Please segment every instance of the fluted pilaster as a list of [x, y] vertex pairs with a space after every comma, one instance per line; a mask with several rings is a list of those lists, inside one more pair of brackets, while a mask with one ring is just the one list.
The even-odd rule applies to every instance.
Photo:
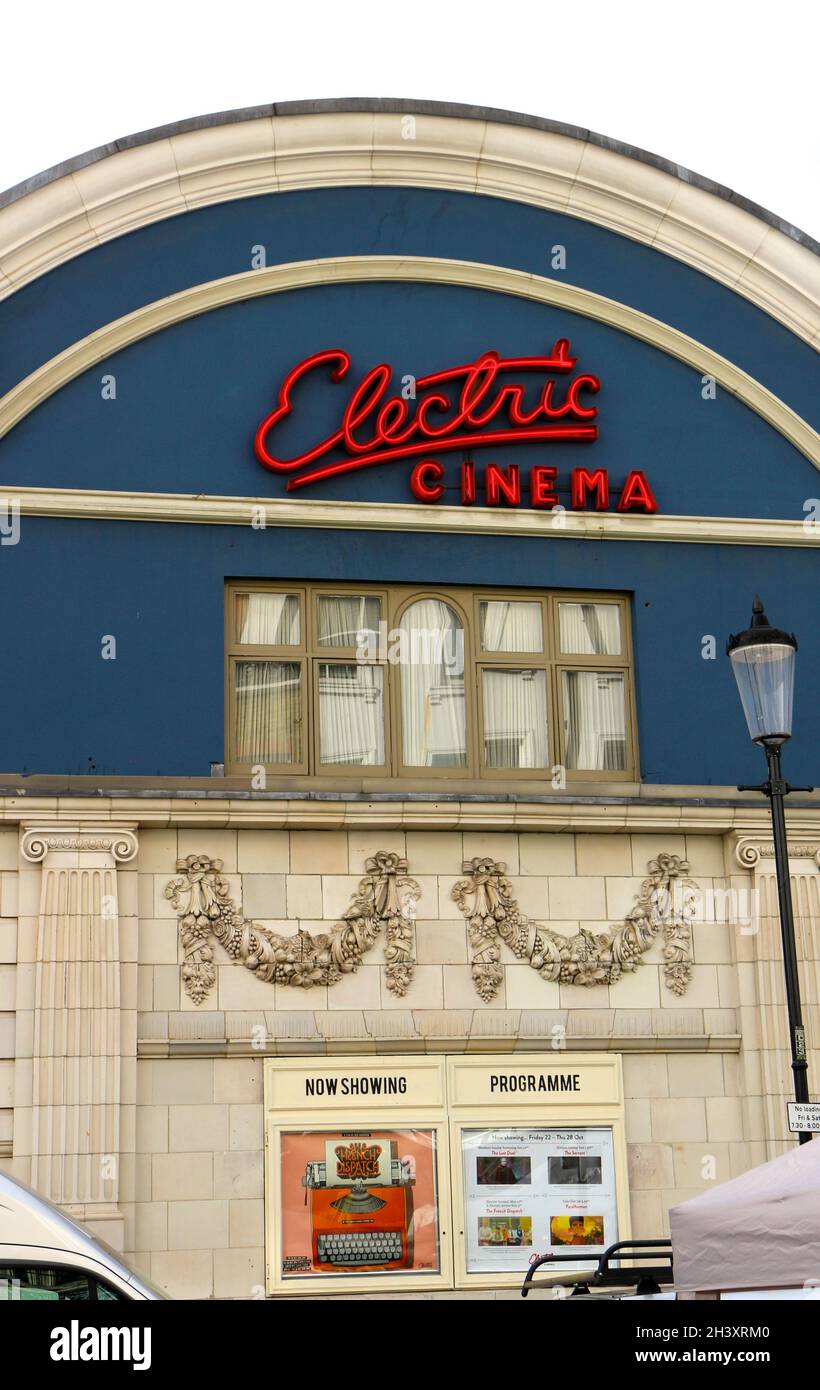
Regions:
[[[748, 1107], [757, 1109], [750, 1121], [762, 1131], [749, 1136], [766, 1142], [768, 1154], [773, 1157], [796, 1139], [788, 1132], [786, 1102], [794, 1098], [781, 935], [773, 842], [770, 837], [746, 835], [735, 839], [736, 864], [752, 873], [752, 902], [751, 923], [738, 938], [738, 966], [741, 973], [741, 1013]], [[789, 857], [796, 944], [809, 1065], [809, 1087], [813, 1098], [820, 1094], [820, 854], [820, 839], [789, 837]]]
[[119, 1221], [120, 1104], [121, 1070], [120, 1013], [120, 970], [117, 865], [134, 859], [138, 846], [136, 834], [129, 827], [27, 827], [20, 848], [25, 859], [42, 865], [35, 966], [31, 1172], [32, 1185], [55, 1201], [96, 1222], [111, 1223]]

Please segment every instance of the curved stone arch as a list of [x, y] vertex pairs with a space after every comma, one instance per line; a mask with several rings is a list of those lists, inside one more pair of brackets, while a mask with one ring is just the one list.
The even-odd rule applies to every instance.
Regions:
[[[255, 194], [331, 186], [391, 185], [442, 188], [522, 202], [593, 222], [680, 260], [735, 290], [807, 341], [820, 344], [820, 260], [817, 243], [760, 208], [676, 165], [584, 130], [505, 112], [424, 102], [360, 101], [288, 104], [208, 116], [134, 136], [75, 159], [15, 189], [0, 199], [0, 297], [78, 254], [122, 234], [191, 209]], [[404, 139], [402, 121], [416, 115], [415, 138]]]
[[530, 299], [597, 320], [637, 338], [708, 376], [756, 413], [820, 469], [820, 435], [790, 407], [742, 369], [682, 332], [629, 306], [584, 289], [517, 270], [485, 264], [426, 257], [392, 256], [333, 257], [247, 271], [187, 289], [145, 306], [91, 333], [42, 365], [0, 399], [0, 439], [36, 407], [83, 372], [122, 349], [172, 325], [225, 306], [259, 296], [337, 283], [418, 281], [459, 286]]

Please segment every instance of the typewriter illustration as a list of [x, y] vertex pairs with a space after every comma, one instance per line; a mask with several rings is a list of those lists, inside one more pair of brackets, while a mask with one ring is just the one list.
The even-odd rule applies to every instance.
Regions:
[[412, 1188], [415, 1178], [411, 1161], [397, 1157], [395, 1141], [367, 1139], [357, 1140], [331, 1140], [325, 1142], [325, 1161], [308, 1161], [302, 1182], [310, 1198], [313, 1265], [316, 1269], [384, 1269], [410, 1267], [413, 1261], [413, 1211]]

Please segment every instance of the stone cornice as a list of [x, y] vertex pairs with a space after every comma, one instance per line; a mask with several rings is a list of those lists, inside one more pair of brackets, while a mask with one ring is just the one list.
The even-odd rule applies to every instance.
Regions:
[[247, 113], [247, 119], [152, 133], [124, 148], [114, 147], [92, 162], [75, 161], [61, 177], [40, 183], [0, 209], [0, 295], [7, 294], [70, 258], [119, 235], [188, 210], [254, 194], [340, 185], [444, 188], [504, 198], [560, 212], [601, 225], [687, 263], [734, 289], [811, 343], [820, 340], [820, 266], [808, 238], [794, 237], [710, 187], [681, 176], [664, 161], [645, 162], [584, 131], [573, 132], [461, 113], [451, 108], [425, 112], [420, 102], [412, 139], [405, 134], [413, 103], [380, 103], [372, 109], [316, 109], [286, 114]]
[[[118, 832], [126, 819], [130, 827], [205, 827], [213, 829], [362, 829], [539, 831], [557, 833], [625, 833], [734, 834], [766, 843], [770, 832], [768, 807], [668, 803], [636, 800], [627, 804], [574, 801], [556, 803], [457, 801], [277, 800], [235, 799], [113, 798], [31, 797], [0, 797], [0, 824], [20, 824], [33, 835], [64, 836], [86, 830], [91, 838]], [[820, 805], [789, 812], [789, 841], [820, 840]]]
[[[397, 1008], [385, 1011], [313, 1009], [308, 998], [300, 1010], [234, 1011], [160, 1011], [140, 1014], [139, 1056], [255, 1056], [291, 1054], [299, 1050], [323, 1053], [366, 1046], [369, 1051], [426, 1051], [475, 1051], [524, 1053], [542, 1049], [558, 1027], [566, 1031], [567, 1045], [574, 1052], [589, 1050], [643, 1052], [737, 1052], [740, 1047], [739, 1018], [734, 1008], [704, 1009], [673, 1005], [661, 1008], [560, 1009], [456, 1008], [444, 1010]], [[265, 1045], [259, 1046], [260, 1026]]]
[[131, 134], [73, 156], [0, 193], [0, 209], [61, 178], [127, 149], [140, 147], [164, 139], [201, 130], [266, 118], [356, 112], [405, 114], [487, 121], [542, 131], [586, 142], [663, 171], [728, 202], [735, 204], [819, 254], [820, 244], [806, 233], [764, 207], [725, 186], [659, 155], [584, 127], [508, 109], [423, 99], [358, 97], [354, 98], [321, 98], [302, 101], [277, 102], [198, 115]]
[[263, 509], [266, 527], [370, 531], [532, 536], [554, 539], [733, 545], [817, 549], [819, 531], [799, 519], [656, 515], [652, 516], [593, 512], [559, 512], [560, 524], [551, 524], [551, 514], [527, 509], [468, 508], [456, 506], [395, 503], [387, 507], [380, 503], [172, 494], [115, 492], [85, 489], [55, 489], [3, 486], [2, 497], [7, 505], [18, 504], [22, 515], [120, 521], [250, 526]]
[[[572, 1038], [573, 1051], [607, 1051], [619, 1053], [740, 1053], [742, 1036], [738, 1033], [679, 1036], [659, 1034], [651, 1037], [615, 1034], [608, 1037]], [[138, 1039], [137, 1058], [198, 1058], [294, 1056], [294, 1044], [271, 1042], [263, 1053], [250, 1042], [241, 1040], [203, 1041], [150, 1040]], [[508, 1035], [496, 1037], [482, 1033], [470, 1036], [446, 1036], [447, 1054], [480, 1050], [489, 1053], [515, 1054], [526, 1058], [526, 1053], [548, 1045], [548, 1036], [531, 1043], [521, 1042], [511, 1049]], [[394, 1039], [383, 1039], [374, 1046], [375, 1053], [395, 1054], [399, 1043], [401, 1052], [442, 1053], [440, 1040], [412, 1039], [397, 1029]], [[339, 1042], [335, 1039], [311, 1044], [310, 1055], [338, 1055]]]

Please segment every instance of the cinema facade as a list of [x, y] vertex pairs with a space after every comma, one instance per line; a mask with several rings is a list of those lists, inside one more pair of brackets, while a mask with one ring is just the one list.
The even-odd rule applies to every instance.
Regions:
[[[784, 758], [793, 781], [818, 780], [818, 283], [818, 245], [768, 212], [663, 160], [582, 130], [498, 111], [362, 99], [229, 112], [146, 133], [76, 158], [0, 198], [2, 576], [9, 645], [0, 732], [0, 1137], [3, 1165], [80, 1216], [176, 1297], [513, 1295], [531, 1254], [665, 1233], [669, 1206], [782, 1150], [791, 1084], [768, 808], [736, 785], [762, 780], [723, 651], [727, 634], [747, 625], [754, 595], [799, 639], [795, 734]], [[793, 794], [788, 826], [812, 1082], [820, 1075], [820, 798]]]

